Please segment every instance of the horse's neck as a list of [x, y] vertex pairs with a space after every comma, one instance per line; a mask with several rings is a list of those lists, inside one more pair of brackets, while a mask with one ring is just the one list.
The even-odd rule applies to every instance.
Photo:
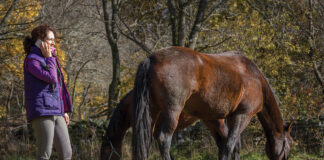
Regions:
[[122, 113], [122, 107], [126, 107], [122, 105], [124, 104], [119, 104], [115, 109], [113, 114], [111, 118], [110, 119], [109, 125], [106, 131], [109, 138], [113, 139], [119, 142], [120, 144], [127, 130], [130, 126], [129, 120], [128, 118], [130, 117], [123, 117], [123, 115], [127, 115], [127, 113]]
[[131, 91], [125, 95], [120, 101], [116, 108], [115, 109], [113, 114], [111, 118], [110, 119], [109, 125], [107, 129], [107, 135], [111, 138], [115, 138], [115, 139], [120, 141], [120, 143], [121, 143], [128, 128], [130, 128], [131, 122], [131, 120], [129, 114], [131, 112], [130, 108], [133, 106], [129, 104], [131, 104], [133, 99], [132, 91]]
[[264, 91], [264, 104], [263, 108], [259, 114], [258, 112], [258, 116], [261, 123], [265, 131], [266, 136], [268, 137], [272, 135], [273, 133], [274, 132], [278, 134], [284, 134], [283, 119], [282, 119], [278, 104], [275, 98], [275, 96], [271, 89], [269, 85], [268, 85], [264, 88], [266, 88]]

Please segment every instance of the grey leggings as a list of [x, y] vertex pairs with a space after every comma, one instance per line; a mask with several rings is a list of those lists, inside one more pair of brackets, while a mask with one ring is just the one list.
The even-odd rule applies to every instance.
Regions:
[[36, 142], [38, 150], [37, 155], [37, 160], [47, 160], [50, 158], [52, 150], [53, 142], [57, 153], [60, 160], [70, 160], [72, 156], [72, 151], [67, 126], [63, 116], [45, 116], [43, 117], [39, 117], [32, 120], [31, 123], [34, 131], [34, 135], [36, 138]]

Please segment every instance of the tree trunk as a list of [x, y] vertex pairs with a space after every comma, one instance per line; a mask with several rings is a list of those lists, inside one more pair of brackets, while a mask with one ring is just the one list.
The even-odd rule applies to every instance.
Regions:
[[315, 38], [314, 32], [313, 17], [313, 1], [311, 0], [309, 0], [309, 33], [309, 40], [310, 48], [309, 55], [311, 59], [312, 62], [313, 60], [313, 68], [315, 76], [322, 88], [322, 92], [324, 93], [324, 81], [323, 76], [319, 70], [318, 69], [317, 63], [315, 59], [314, 58], [315, 47], [316, 48], [314, 37]]
[[198, 38], [198, 34], [201, 28], [205, 12], [207, 5], [207, 0], [200, 0], [199, 7], [197, 13], [196, 18], [194, 22], [193, 26], [188, 38], [189, 44], [186, 46], [192, 49], [195, 49], [197, 40]]
[[118, 87], [120, 83], [120, 62], [118, 44], [117, 45], [118, 37], [117, 28], [116, 24], [118, 8], [118, 1], [116, 0], [111, 0], [112, 15], [110, 18], [109, 13], [107, 6], [107, 0], [102, 0], [103, 5], [104, 19], [106, 34], [106, 35], [111, 49], [113, 61], [113, 75], [112, 80], [109, 86], [109, 90], [108, 109], [107, 118], [108, 120], [113, 112], [113, 110], [118, 98], [119, 89]]
[[176, 38], [178, 38], [177, 34], [178, 36], [177, 23], [177, 12], [175, 8], [175, 4], [171, 1], [173, 0], [169, 0], [167, 1], [169, 13], [170, 14], [169, 18], [171, 26], [172, 36], [172, 45], [174, 46], [178, 46], [178, 39]]
[[185, 7], [182, 1], [183, 0], [178, 0], [179, 11], [178, 24], [178, 45], [181, 46], [185, 46], [185, 30], [184, 28], [185, 24], [185, 17], [184, 13], [185, 11]]

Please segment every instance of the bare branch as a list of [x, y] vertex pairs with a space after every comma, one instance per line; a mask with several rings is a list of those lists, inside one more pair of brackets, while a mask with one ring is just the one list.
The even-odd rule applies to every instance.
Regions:
[[[96, 114], [89, 117], [90, 118], [97, 118], [102, 117], [107, 115], [108, 109], [106, 109]], [[109, 116], [108, 118], [110, 118]]]
[[320, 5], [323, 10], [324, 8], [324, 3], [323, 5], [321, 0], [320, 0], [318, 1], [317, 1]]
[[40, 20], [42, 18], [38, 18], [34, 20], [29, 22], [17, 23], [8, 24], [5, 26], [16, 26], [29, 25], [36, 22]]
[[9, 17], [13, 11], [14, 6], [15, 7], [19, 0], [14, 0], [6, 13], [4, 17], [1, 21], [0, 26], [0, 30], [7, 22]]
[[1, 35], [0, 36], [0, 40], [5, 40], [14, 39], [19, 37], [23, 37], [25, 35], [22, 33], [7, 33], [9, 34]]
[[91, 82], [85, 89], [82, 95], [82, 100], [80, 104], [79, 104], [77, 108], [78, 108], [79, 118], [80, 121], [81, 119], [81, 107], [84, 103], [86, 99], [89, 89], [91, 86]]
[[269, 19], [270, 18], [266, 16], [260, 9], [255, 6], [248, 0], [246, 1], [249, 5], [250, 6], [260, 14], [261, 14], [261, 15], [263, 18], [265, 20], [269, 23], [271, 27], [274, 27], [272, 23]]
[[206, 21], [216, 10], [225, 4], [228, 0], [222, 0], [222, 1], [215, 5], [209, 12], [210, 13], [207, 13], [205, 17], [204, 17], [202, 21]]
[[319, 70], [319, 65], [318, 67], [317, 62], [314, 62], [313, 65], [313, 70], [314, 68], [316, 78], [319, 82], [322, 87], [322, 88], [324, 92], [324, 77]]
[[14, 87], [14, 83], [12, 80], [11, 85], [11, 86], [9, 94], [7, 100], [6, 108], [7, 112], [7, 115], [10, 115], [10, 103], [13, 93]]
[[143, 43], [138, 40], [137, 39], [135, 35], [135, 34], [125, 22], [124, 20], [119, 17], [118, 17], [119, 19], [126, 28], [127, 29], [129, 33], [128, 34], [124, 32], [121, 28], [122, 27], [117, 27], [117, 28], [122, 35], [128, 39], [134, 42], [135, 43], [144, 50], [147, 54], [151, 54], [153, 53], [151, 49], [150, 49]]
[[184, 8], [190, 5], [193, 1], [194, 0], [188, 0], [188, 1], [182, 4]]
[[230, 39], [233, 37], [228, 37], [223, 40], [219, 42], [214, 45], [206, 45], [201, 47], [197, 47], [197, 49], [196, 50], [200, 52], [204, 50], [209, 48], [213, 48], [218, 46]]
[[101, 104], [97, 106], [92, 106], [89, 110], [90, 112], [94, 112], [99, 109], [103, 109], [101, 108], [109, 106], [108, 105], [108, 103], [104, 103], [102, 104]]
[[72, 97], [72, 106], [74, 104], [75, 90], [77, 81], [81, 72], [86, 65], [87, 64], [93, 60], [94, 59], [90, 59], [86, 61], [85, 61], [78, 70], [75, 77], [74, 82], [73, 88], [72, 93], [73, 91], [72, 95], [71, 99]]

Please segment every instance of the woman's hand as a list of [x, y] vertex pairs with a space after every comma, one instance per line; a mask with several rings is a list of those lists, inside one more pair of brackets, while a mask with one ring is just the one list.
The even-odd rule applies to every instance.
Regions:
[[51, 48], [49, 44], [45, 42], [42, 42], [40, 46], [41, 51], [44, 57], [52, 57]]
[[66, 113], [65, 112], [64, 117], [65, 121], [68, 126], [69, 123], [69, 115]]

